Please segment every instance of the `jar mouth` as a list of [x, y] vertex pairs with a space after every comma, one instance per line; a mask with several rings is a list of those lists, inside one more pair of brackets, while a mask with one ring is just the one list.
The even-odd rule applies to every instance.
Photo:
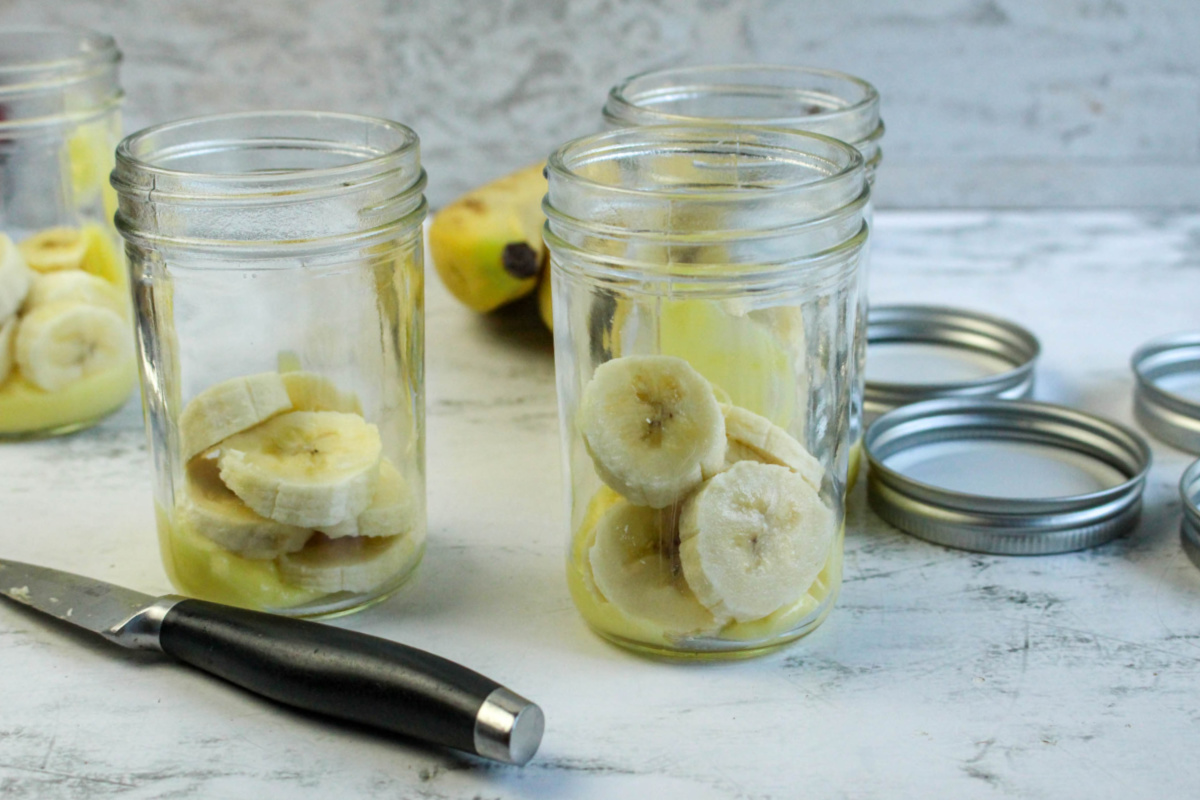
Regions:
[[857, 200], [865, 186], [863, 158], [855, 147], [823, 135], [780, 129], [762, 129], [728, 125], [694, 126], [647, 126], [615, 130], [571, 140], [550, 155], [547, 165], [549, 185], [546, 205], [563, 216], [591, 224], [669, 235], [683, 234], [681, 210], [686, 209], [694, 218], [696, 209], [704, 209], [720, 218], [720, 227], [706, 232], [739, 232], [787, 227], [827, 217]]
[[718, 122], [759, 127], [780, 127], [826, 134], [860, 147], [880, 139], [884, 132], [879, 116], [879, 93], [872, 84], [860, 78], [833, 70], [797, 66], [739, 64], [680, 67], [648, 71], [633, 76], [611, 88], [603, 113], [610, 124], [698, 124]]
[[359, 115], [303, 111], [264, 111], [202, 116], [158, 125], [130, 135], [118, 145], [111, 183], [118, 193], [117, 227], [128, 240], [156, 246], [267, 253], [286, 247], [305, 252], [329, 251], [350, 246], [362, 246], [394, 236], [396, 229], [419, 225], [426, 208], [423, 195], [426, 178], [420, 163], [419, 138], [411, 129], [395, 121]]
[[420, 176], [419, 136], [409, 127], [387, 119], [342, 113], [298, 111], [260, 111], [201, 116], [156, 125], [127, 136], [117, 147], [117, 167], [113, 174], [113, 185], [120, 191], [153, 181], [156, 197], [249, 196], [321, 188], [338, 181], [342, 185], [355, 184], [381, 174], [402, 171], [412, 186]]
[[12, 135], [24, 128], [36, 128], [78, 120], [105, 112], [119, 104], [123, 97], [117, 81], [117, 69], [122, 56], [111, 36], [83, 28], [67, 27], [13, 27], [0, 29], [0, 101], [6, 108], [6, 118], [0, 121], [0, 132]]

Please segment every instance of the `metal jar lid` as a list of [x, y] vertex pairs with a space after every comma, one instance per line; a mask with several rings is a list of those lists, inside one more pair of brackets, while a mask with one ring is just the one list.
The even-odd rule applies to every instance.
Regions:
[[1152, 435], [1169, 444], [1194, 453], [1200, 453], [1200, 333], [1187, 333], [1168, 336], [1152, 340], [1137, 350], [1131, 360], [1136, 379], [1134, 409], [1137, 420]]
[[1182, 498], [1183, 516], [1181, 535], [1184, 550], [1196, 566], [1200, 568], [1200, 461], [1196, 461], [1186, 470], [1180, 482], [1180, 490]]
[[886, 521], [920, 538], [955, 548], [1002, 555], [1037, 555], [1066, 552], [1099, 545], [1131, 529], [1138, 519], [1145, 480], [1151, 458], [1149, 446], [1139, 434], [1115, 423], [1073, 409], [1039, 402], [984, 399], [929, 400], [897, 409], [878, 419], [868, 430], [864, 444], [870, 465], [868, 496], [872, 508]]
[[923, 400], [952, 397], [987, 397], [1014, 399], [1029, 397], [1033, 388], [1035, 363], [1041, 348], [1036, 336], [1015, 323], [973, 311], [939, 306], [893, 305], [869, 308], [867, 333], [868, 349], [864, 403], [864, 415], [870, 419], [898, 407]]

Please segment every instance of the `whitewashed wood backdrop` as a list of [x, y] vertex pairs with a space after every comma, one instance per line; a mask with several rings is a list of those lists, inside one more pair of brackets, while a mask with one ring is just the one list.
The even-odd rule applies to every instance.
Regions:
[[1200, 207], [1200, 0], [707, 0], [689, 3], [666, 0], [464, 0], [324, 2], [288, 0], [0, 0], [0, 24], [71, 23], [111, 32], [125, 52], [126, 129], [177, 117], [225, 110], [301, 107], [386, 115], [412, 125], [422, 136], [433, 205], [443, 204], [462, 190], [542, 156], [564, 139], [595, 129], [608, 86], [630, 73], [672, 64], [755, 61], [826, 66], [862, 75], [881, 89], [888, 132], [877, 200], [882, 207]]

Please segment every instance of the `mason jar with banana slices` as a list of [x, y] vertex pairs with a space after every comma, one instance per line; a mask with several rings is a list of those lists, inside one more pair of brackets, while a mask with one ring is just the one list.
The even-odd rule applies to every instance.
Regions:
[[24, 28], [0, 30], [0, 235], [0, 440], [64, 434], [93, 424], [122, 406], [137, 383], [128, 277], [110, 220], [116, 202], [104, 178], [112, 168], [114, 147], [119, 138], [121, 91], [116, 77], [120, 55], [111, 37], [73, 29]]
[[599, 635], [633, 650], [678, 657], [737, 657], [785, 645], [816, 628], [830, 611], [840, 586], [854, 357], [858, 343], [862, 263], [868, 234], [863, 215], [870, 195], [862, 158], [855, 148], [820, 135], [775, 129], [651, 126], [616, 130], [566, 143], [548, 161], [545, 238], [551, 254], [556, 370], [568, 495], [567, 585], [582, 616]]
[[422, 224], [426, 210], [417, 136], [399, 123], [367, 117], [309, 112], [263, 112], [196, 118], [143, 130], [120, 143], [112, 181], [119, 194], [118, 226], [127, 243], [136, 307], [147, 425], [155, 466], [159, 543], [169, 577], [181, 592], [206, 599], [294, 616], [326, 616], [356, 610], [391, 595], [413, 573], [425, 551]]

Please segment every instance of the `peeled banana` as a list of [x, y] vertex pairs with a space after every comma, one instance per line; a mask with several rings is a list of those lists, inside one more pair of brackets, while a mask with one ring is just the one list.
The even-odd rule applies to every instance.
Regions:
[[38, 275], [33, 282], [26, 300], [25, 306], [28, 311], [40, 306], [61, 302], [83, 303], [109, 309], [124, 318], [128, 312], [128, 304], [117, 288], [104, 279], [80, 270], [63, 270]]
[[308, 529], [284, 524], [262, 517], [244, 505], [236, 495], [227, 488], [220, 478], [215, 452], [199, 456], [187, 464], [185, 488], [177, 504], [176, 517], [179, 523], [213, 541], [227, 550], [249, 559], [267, 560], [301, 549], [314, 532]]
[[370, 505], [358, 515], [333, 525], [323, 527], [320, 531], [330, 538], [357, 537], [384, 537], [405, 534], [412, 530], [415, 520], [415, 499], [411, 490], [400, 473], [390, 460], [383, 458], [380, 463], [378, 483]]
[[481, 312], [490, 311], [535, 291], [544, 262], [546, 250], [542, 238], [542, 227], [545, 220], [540, 204], [547, 188], [542, 162], [517, 171], [467, 193], [437, 213], [430, 224], [428, 239], [434, 265], [449, 291], [468, 307]]
[[179, 424], [183, 457], [189, 459], [217, 444], [228, 437], [250, 428], [276, 415], [292, 408], [290, 395], [280, 373], [267, 372], [231, 379], [214, 385], [202, 391], [186, 405], [180, 416]]
[[82, 378], [119, 367], [132, 357], [132, 343], [128, 324], [118, 313], [108, 308], [74, 302], [57, 302], [39, 306], [22, 316], [16, 338], [16, 362], [23, 376], [44, 391], [58, 390]]
[[8, 236], [0, 233], [0, 322], [4, 322], [16, 314], [24, 302], [30, 288], [33, 278], [19, 249]]
[[221, 480], [249, 507], [262, 516], [291, 525], [314, 528], [337, 524], [361, 514], [371, 503], [379, 476], [381, 444], [378, 428], [357, 415], [330, 411], [293, 411], [278, 415], [255, 427], [225, 439], [220, 446], [219, 464]]
[[824, 469], [820, 462], [791, 435], [765, 418], [739, 406], [723, 405], [722, 409], [724, 416], [727, 441], [725, 468], [731, 467], [735, 462], [747, 460], [787, 467], [801, 476], [814, 490], [819, 491], [824, 475]]
[[679, 558], [687, 582], [703, 605], [718, 616], [731, 617], [740, 622], [759, 619], [799, 600], [807, 591], [828, 559], [835, 532], [834, 515], [821, 501], [815, 489], [797, 473], [780, 466], [743, 460], [710, 480], [685, 503], [680, 520]]
[[680, 500], [706, 476], [719, 471], [724, 459], [726, 444], [724, 419], [711, 385], [684, 360], [669, 356], [637, 355], [613, 359], [598, 367], [583, 393], [579, 411], [581, 432], [598, 474], [603, 481], [634, 504], [662, 508]]
[[675, 513], [670, 510], [657, 510], [633, 505], [622, 500], [608, 510], [596, 525], [593, 543], [588, 552], [588, 560], [595, 586], [608, 602], [631, 617], [653, 623], [669, 636], [695, 635], [712, 632], [721, 627], [721, 623], [710, 610], [700, 603], [684, 578], [675, 543]]
[[342, 592], [366, 592], [377, 588], [401, 575], [406, 565], [414, 562], [421, 539], [412, 535], [377, 538], [355, 537], [332, 539], [317, 533], [304, 548], [297, 552], [281, 556], [277, 561], [281, 576], [290, 584], [329, 593]]
[[13, 366], [13, 343], [17, 326], [17, 320], [15, 316], [0, 323], [0, 384], [6, 380]]
[[56, 271], [81, 269], [90, 244], [88, 239], [81, 230], [67, 227], [45, 229], [23, 241], [19, 246], [27, 265], [34, 270], [43, 273]]
[[282, 372], [280, 376], [293, 409], [303, 411], [334, 411], [362, 415], [362, 407], [357, 396], [349, 392], [343, 392], [329, 379], [311, 372], [301, 371]]

